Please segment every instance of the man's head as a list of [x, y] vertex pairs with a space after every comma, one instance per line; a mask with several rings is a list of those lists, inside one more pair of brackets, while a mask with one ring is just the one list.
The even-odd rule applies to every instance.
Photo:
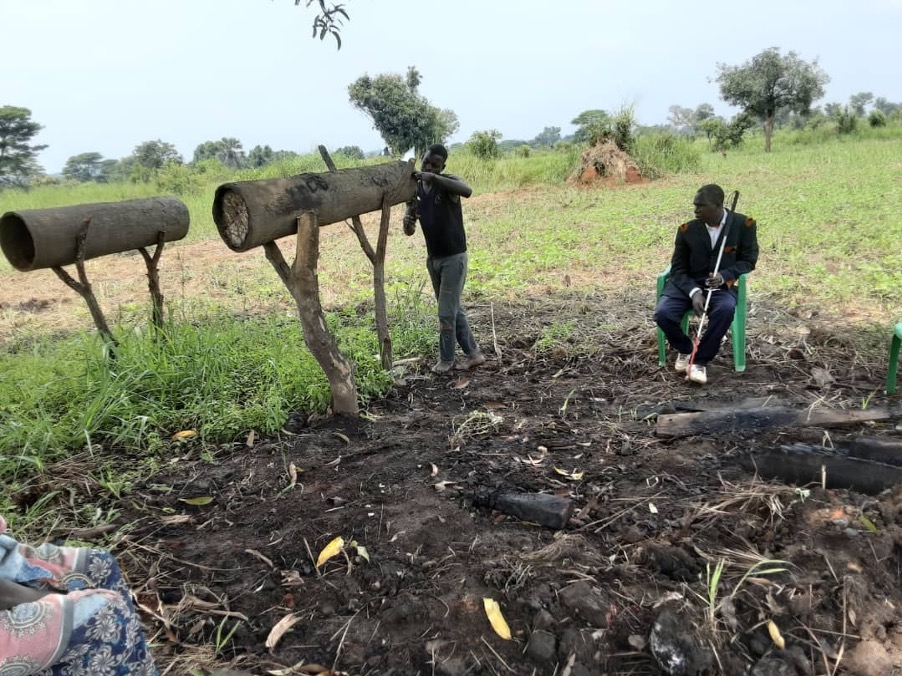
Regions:
[[444, 169], [448, 154], [447, 148], [440, 144], [434, 144], [428, 148], [422, 159], [421, 166], [421, 170], [425, 172], [437, 173], [441, 173]]
[[701, 187], [697, 192], [693, 201], [695, 217], [709, 225], [714, 226], [719, 224], [721, 219], [724, 200], [724, 192], [722, 188], [715, 184], [709, 184]]

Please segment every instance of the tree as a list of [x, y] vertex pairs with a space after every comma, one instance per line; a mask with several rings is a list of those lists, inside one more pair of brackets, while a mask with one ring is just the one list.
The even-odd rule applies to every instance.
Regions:
[[467, 144], [472, 153], [477, 157], [484, 160], [497, 158], [500, 154], [498, 142], [503, 135], [497, 130], [493, 129], [491, 130], [474, 132]]
[[417, 92], [422, 77], [415, 67], [409, 67], [406, 78], [396, 74], [382, 74], [372, 79], [368, 74], [359, 78], [348, 87], [350, 102], [370, 117], [392, 154], [399, 156], [412, 149], [420, 156], [431, 143], [442, 143], [456, 131], [458, 126], [457, 116], [450, 109], [439, 109]]
[[31, 176], [42, 172], [36, 160], [37, 153], [46, 148], [46, 145], [33, 145], [29, 143], [43, 127], [31, 119], [31, 111], [24, 107], [6, 106], [0, 107], [0, 185], [24, 185]]
[[812, 102], [824, 96], [824, 86], [830, 78], [818, 65], [816, 60], [810, 63], [804, 61], [792, 50], [785, 56], [781, 55], [779, 48], [768, 48], [740, 66], [717, 65], [719, 72], [716, 79], [719, 85], [722, 99], [728, 103], [742, 107], [744, 111], [764, 121], [765, 141], [765, 152], [770, 152], [775, 115], [778, 110], [785, 108], [806, 114]]
[[363, 151], [359, 146], [354, 145], [342, 147], [336, 150], [336, 154], [341, 154], [350, 159], [362, 160], [366, 157]]
[[242, 168], [246, 163], [246, 158], [242, 149], [242, 143], [236, 138], [228, 137], [224, 137], [217, 141], [209, 141], [199, 144], [194, 151], [193, 160], [194, 164], [207, 160], [216, 160], [228, 167], [235, 169]]
[[713, 106], [708, 103], [703, 103], [698, 105], [694, 113], [695, 124], [697, 125], [705, 120], [715, 116], [715, 112]]
[[896, 111], [902, 111], [902, 103], [896, 103], [888, 101], [885, 97], [878, 97], [874, 102], [874, 108], [880, 111], [887, 116], [893, 115]]
[[271, 147], [268, 145], [263, 146], [257, 145], [249, 151], [247, 158], [247, 165], [253, 168], [258, 168], [271, 163], [275, 160], [275, 155]]
[[864, 117], [867, 111], [867, 106], [873, 102], [875, 96], [870, 92], [860, 92], [849, 97], [849, 105], [853, 112], [860, 117]]
[[571, 121], [572, 124], [578, 127], [573, 136], [573, 142], [581, 144], [595, 145], [611, 135], [611, 120], [609, 115], [606, 111], [598, 109], [584, 111]]
[[157, 139], [139, 144], [135, 149], [133, 153], [136, 163], [149, 170], [154, 171], [161, 169], [167, 164], [171, 163], [175, 163], [179, 164], [183, 163], [183, 158], [177, 151], [174, 145]]
[[695, 112], [693, 109], [674, 104], [669, 107], [668, 121], [675, 129], [679, 133], [693, 133], [696, 123]]
[[560, 133], [561, 129], [560, 127], [545, 127], [529, 144], [533, 147], [550, 147], [560, 141], [561, 137]]
[[86, 152], [69, 158], [63, 168], [62, 173], [65, 178], [79, 182], [101, 182], [104, 175], [103, 166], [103, 155], [97, 152]]
[[319, 39], [323, 40], [326, 35], [332, 35], [336, 41], [337, 49], [341, 49], [341, 44], [340, 31], [343, 24], [342, 19], [348, 21], [349, 17], [342, 4], [333, 3], [328, 5], [325, 0], [295, 0], [295, 6], [299, 6], [303, 1], [308, 9], [316, 1], [319, 6], [319, 10], [314, 19], [312, 27], [312, 37], [319, 35]]

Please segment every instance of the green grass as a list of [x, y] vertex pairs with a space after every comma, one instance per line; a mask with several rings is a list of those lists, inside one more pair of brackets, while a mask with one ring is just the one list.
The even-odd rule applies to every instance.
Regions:
[[[579, 187], [564, 183], [578, 157], [575, 149], [483, 162], [465, 153], [452, 154], [448, 169], [474, 184], [477, 196], [465, 203], [470, 249], [469, 298], [506, 299], [567, 288], [577, 292], [617, 291], [628, 285], [647, 289], [650, 305], [656, 275], [668, 262], [676, 226], [691, 217], [691, 196], [700, 185], [711, 181], [741, 192], [740, 209], [759, 221], [760, 261], [752, 279], [752, 297], [786, 306], [807, 305], [840, 315], [892, 324], [902, 318], [902, 221], [898, 215], [902, 196], [902, 137], [879, 129], [848, 137], [828, 136], [819, 143], [794, 143], [790, 134], [777, 134], [771, 154], [762, 153], [757, 138], [727, 155], [702, 152], [698, 168], [650, 183], [620, 188]], [[162, 344], [132, 328], [145, 322], [145, 308], [119, 309], [117, 333], [122, 341], [121, 357], [112, 366], [104, 359], [97, 339], [86, 335], [21, 335], [0, 350], [0, 475], [36, 469], [72, 449], [115, 446], [155, 451], [178, 429], [197, 429], [201, 442], [231, 441], [253, 429], [264, 435], [276, 432], [290, 410], [323, 410], [329, 398], [324, 377], [303, 344], [295, 313], [256, 313], [253, 308], [285, 307], [286, 294], [260, 252], [255, 252], [257, 266], [239, 270], [227, 258], [209, 271], [203, 283], [235, 302], [214, 307], [169, 292], [172, 322]], [[394, 227], [390, 236], [387, 275], [395, 356], [429, 355], [435, 350], [434, 306], [425, 282], [423, 237], [406, 238]], [[352, 235], [336, 225], [324, 237], [319, 281], [347, 309], [371, 297], [371, 270]], [[386, 393], [390, 381], [379, 368], [371, 311], [338, 310], [329, 316], [344, 350], [356, 363], [362, 400]], [[149, 196], [156, 192], [150, 185], [82, 185], [0, 193], [0, 211]], [[185, 198], [193, 214], [192, 239], [218, 239], [208, 211], [218, 179]], [[242, 178], [283, 175], [322, 168], [310, 156]], [[565, 321], [541, 337], [549, 348], [568, 340], [569, 326]], [[163, 287], [178, 287], [171, 272]]]

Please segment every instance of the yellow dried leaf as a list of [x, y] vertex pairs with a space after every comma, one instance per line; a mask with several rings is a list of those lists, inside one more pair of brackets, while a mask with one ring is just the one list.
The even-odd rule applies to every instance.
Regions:
[[186, 498], [180, 498], [180, 501], [187, 504], [195, 506], [202, 506], [207, 505], [213, 502], [214, 498], [210, 496], [198, 496], [200, 497]]
[[246, 446], [249, 448], [253, 448], [255, 440], [255, 430], [250, 430], [247, 437], [246, 442]]
[[501, 612], [498, 602], [493, 599], [485, 597], [483, 600], [485, 612], [493, 629], [502, 639], [511, 640], [511, 632], [509, 627]]
[[294, 462], [290, 462], [288, 469], [290, 481], [289, 488], [293, 489], [296, 486], [298, 470]]
[[326, 545], [319, 554], [317, 559], [316, 566], [318, 568], [322, 566], [327, 561], [341, 552], [345, 543], [342, 537], [338, 536]]
[[572, 472], [568, 472], [559, 468], [554, 467], [554, 471], [568, 479], [576, 481], [582, 480], [585, 472], [581, 471], [573, 470]]
[[266, 640], [265, 645], [268, 649], [272, 650], [283, 636], [300, 620], [300, 616], [296, 614], [291, 614], [282, 618], [271, 630]]
[[197, 430], [183, 430], [176, 433], [172, 436], [172, 440], [177, 441], [192, 438], [197, 435]]
[[774, 644], [781, 650], [785, 649], [785, 641], [782, 636], [779, 629], [773, 620], [769, 620], [767, 625], [769, 634]]

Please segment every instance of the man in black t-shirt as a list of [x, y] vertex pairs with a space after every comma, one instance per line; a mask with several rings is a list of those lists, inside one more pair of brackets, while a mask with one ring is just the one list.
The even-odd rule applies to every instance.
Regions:
[[484, 363], [485, 358], [473, 336], [460, 300], [467, 274], [467, 249], [460, 197], [470, 197], [472, 189], [458, 177], [443, 173], [448, 154], [444, 146], [436, 144], [430, 147], [422, 157], [421, 171], [413, 173], [418, 182], [417, 198], [409, 204], [404, 219], [404, 233], [411, 236], [414, 232], [417, 218], [419, 218], [427, 247], [427, 266], [438, 305], [440, 332], [440, 358], [431, 370], [438, 374], [447, 374], [454, 366], [455, 340], [466, 354], [457, 364], [457, 369], [466, 370]]

